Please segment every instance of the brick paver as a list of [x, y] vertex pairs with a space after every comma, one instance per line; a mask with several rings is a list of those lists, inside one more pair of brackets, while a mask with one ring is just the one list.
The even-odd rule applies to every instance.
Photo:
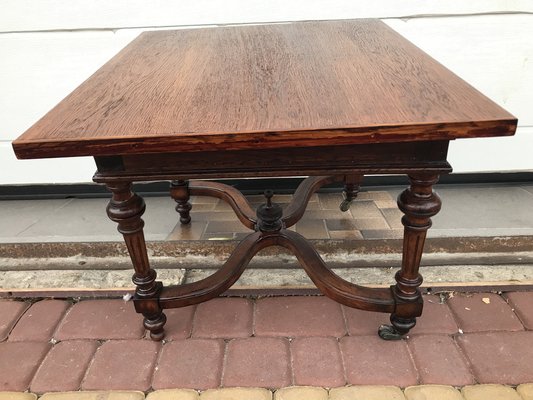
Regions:
[[34, 395], [36, 394], [28, 393], [8, 392], [0, 392], [0, 400], [36, 400], [38, 396]]
[[223, 374], [222, 385], [228, 387], [234, 386], [249, 387], [256, 387], [277, 388], [287, 386], [291, 383], [289, 343], [288, 340], [280, 338], [247, 338], [245, 339], [236, 339], [229, 342], [226, 357], [226, 362]]
[[397, 385], [403, 387], [415, 385], [417, 382], [417, 374], [413, 364], [405, 341], [385, 341], [376, 336], [354, 336], [341, 338], [340, 345], [345, 367], [347, 379], [348, 383], [358, 385], [364, 384], [381, 385]]
[[471, 374], [466, 361], [451, 337], [446, 335], [415, 335], [407, 342], [410, 348], [418, 371], [421, 383], [426, 384], [441, 384], [457, 386], [461, 386], [473, 384], [474, 380]]
[[167, 389], [165, 390], [159, 390], [152, 392], [147, 395], [146, 400], [198, 400], [199, 396], [198, 392], [188, 389]]
[[301, 219], [295, 226], [295, 231], [308, 239], [319, 239], [328, 238], [328, 231], [326, 227], [324, 219]]
[[88, 366], [98, 346], [98, 342], [94, 341], [64, 341], [57, 344], [51, 349], [32, 380], [30, 387], [31, 391], [38, 393], [66, 391], [74, 391], [79, 389]]
[[[449, 308], [446, 304], [439, 304], [439, 296], [430, 295], [424, 297], [424, 306], [423, 315], [417, 319], [415, 327], [410, 331], [410, 335], [421, 334], [452, 334], [458, 331], [457, 325]], [[389, 314], [361, 310], [343, 306], [349, 335], [372, 335], [376, 334], [380, 325], [385, 324], [389, 324]]]
[[517, 292], [507, 293], [506, 296], [510, 304], [526, 329], [533, 330], [533, 291], [531, 292]]
[[306, 338], [296, 338], [291, 343], [291, 350], [294, 381], [294, 385], [313, 385], [327, 387], [336, 387], [345, 385], [346, 381], [338, 342], [336, 338], [328, 337], [310, 337]]
[[5, 342], [0, 344], [0, 391], [24, 391], [28, 389], [31, 380], [40, 363], [50, 348], [50, 344], [41, 342]]
[[375, 386], [368, 386], [362, 385], [360, 386], [355, 386], [331, 389], [329, 400], [360, 400], [406, 400], [400, 388], [392, 386], [385, 386], [381, 385]]
[[119, 341], [110, 341], [106, 342], [98, 349], [82, 383], [82, 390], [136, 390], [145, 391], [150, 388], [154, 368], [160, 345], [158, 343], [148, 340], [121, 340]]
[[461, 394], [458, 390], [451, 386], [435, 385], [423, 385], [417, 386], [409, 387], [405, 389], [404, 394], [407, 400], [464, 400]]
[[344, 306], [343, 308], [346, 319], [347, 330], [349, 335], [373, 335], [377, 334], [380, 325], [390, 323], [389, 320], [390, 315], [383, 313], [366, 311]]
[[358, 240], [363, 239], [362, 233], [356, 230], [352, 230], [348, 231], [328, 231], [330, 239], [344, 240], [348, 239], [349, 240]]
[[9, 336], [9, 341], [46, 341], [50, 340], [60, 320], [61, 320], [70, 304], [69, 302], [57, 300], [44, 300], [35, 303], [25, 312], [16, 325]]
[[0, 300], [0, 342], [5, 340], [8, 336], [10, 332], [20, 317], [29, 306], [29, 303], [18, 301], [4, 300]]
[[[159, 390], [146, 394], [146, 400], [329, 400], [487, 400], [533, 400], [533, 384], [523, 384], [518, 386], [515, 391], [512, 387], [495, 384], [464, 386], [460, 391], [452, 386], [436, 385], [424, 385], [407, 387], [403, 393], [399, 387], [382, 385], [363, 385], [335, 388], [328, 391], [322, 387], [296, 386], [282, 388], [275, 391], [259, 388], [227, 388], [211, 389], [200, 393], [189, 389], [179, 389]], [[43, 400], [141, 400], [145, 399], [144, 393], [136, 391], [75, 391], [71, 392], [47, 393], [39, 398]], [[32, 393], [10, 392], [0, 392], [0, 400], [36, 400], [37, 396]]]
[[481, 385], [469, 386], [463, 387], [461, 391], [465, 400], [487, 400], [491, 399], [498, 400], [523, 400], [519, 394], [513, 389], [507, 386], [491, 384]]
[[327, 229], [333, 231], [339, 230], [340, 231], [344, 231], [353, 229], [356, 230], [372, 230], [391, 229], [382, 215], [380, 213], [380, 216], [376, 218], [360, 218], [358, 215], [357, 219], [326, 219], [326, 225]]
[[[335, 211], [339, 210], [339, 206], [343, 200], [343, 197], [341, 193], [319, 193], [318, 198], [321, 209], [328, 210], [335, 210]], [[359, 200], [359, 195], [358, 198]]]
[[418, 318], [415, 326], [409, 333], [413, 335], [422, 334], [453, 334], [459, 331], [451, 311], [446, 303], [441, 304], [440, 301], [439, 296], [431, 295], [426, 296], [423, 296], [424, 300], [424, 307], [422, 316]]
[[200, 339], [189, 339], [185, 340], [179, 340], [168, 343], [164, 346], [155, 372], [152, 385], [154, 389], [182, 388], [201, 389], [217, 388], [220, 385], [225, 344], [222, 340]]
[[533, 383], [529, 383], [531, 384], [523, 384], [519, 385], [516, 389], [519, 394], [522, 398], [524, 400], [533, 400]]
[[59, 340], [80, 339], [137, 339], [143, 337], [145, 331], [142, 325], [142, 316], [136, 313], [132, 303], [127, 303], [122, 300], [119, 299], [115, 300], [88, 300], [79, 302], [72, 307], [67, 314], [60, 325], [54, 337]]
[[321, 296], [311, 296], [309, 297], [276, 297], [261, 299], [256, 302], [255, 331], [255, 336], [282, 336], [286, 337], [309, 336], [329, 336], [340, 337], [344, 335], [346, 331], [342, 311], [339, 304], [328, 298]]
[[[397, 393], [396, 389], [421, 383], [426, 385], [406, 389], [406, 399], [454, 400], [458, 394], [451, 386], [459, 387], [475, 383], [517, 385], [533, 381], [533, 331], [529, 330], [531, 292], [500, 295], [493, 294], [455, 295], [445, 304], [440, 304], [438, 296], [425, 296], [425, 311], [406, 341], [386, 342], [377, 337], [377, 327], [388, 320], [388, 314], [367, 312], [344, 307], [322, 296], [265, 298], [256, 300], [236, 298], [223, 298], [197, 306], [168, 310], [167, 342], [155, 343], [145, 338], [140, 316], [134, 311], [132, 304], [117, 300], [82, 301], [68, 309], [68, 301], [44, 300], [33, 304], [0, 300], [0, 328], [8, 338], [0, 346], [0, 390], [30, 391], [38, 393], [78, 390], [155, 390], [150, 400], [168, 399], [191, 400], [205, 397], [194, 391], [175, 391], [187, 388], [202, 390], [221, 387], [268, 388], [273, 390], [296, 384], [277, 393], [261, 392], [279, 400], [312, 392], [322, 397], [324, 390], [315, 387], [338, 388], [347, 385], [358, 385], [346, 392], [331, 390], [331, 399], [356, 398], [361, 394], [349, 391], [370, 390], [363, 398], [371, 399], [373, 389], [367, 385], [395, 385], [391, 393]], [[516, 390], [500, 386], [481, 385], [465, 391], [465, 396], [486, 396], [487, 389], [508, 396], [518, 395]], [[522, 400], [533, 400], [533, 384], [518, 387]], [[231, 396], [231, 391], [209, 391], [208, 396]], [[52, 346], [51, 336], [62, 340]], [[106, 392], [100, 396], [115, 396], [115, 392]], [[120, 339], [130, 335], [136, 339]]]
[[105, 391], [92, 391], [90, 392], [73, 392], [51, 393], [47, 393], [38, 399], [41, 400], [144, 400], [145, 397], [144, 393], [136, 391], [115, 391], [111, 392]]
[[501, 297], [496, 294], [490, 293], [477, 293], [475, 294], [457, 294], [448, 300], [449, 305], [456, 318], [459, 327], [465, 332], [502, 331], [519, 331], [524, 329], [521, 323], [508, 304]]
[[250, 300], [242, 298], [217, 298], [198, 305], [194, 321], [192, 335], [193, 337], [216, 338], [231, 338], [248, 337], [252, 335], [253, 304]]
[[529, 331], [525, 332], [499, 332], [466, 334], [458, 337], [457, 340], [471, 363], [472, 369], [477, 382], [482, 383], [518, 384], [529, 382], [533, 382], [533, 370], [531, 362], [533, 359], [533, 332]]
[[328, 393], [325, 389], [318, 387], [288, 387], [277, 390], [274, 394], [274, 400], [328, 400]]
[[227, 233], [231, 234], [236, 232], [239, 233], [251, 233], [250, 229], [246, 227], [239, 221], [234, 220], [232, 221], [220, 221], [212, 220], [207, 223], [207, 226], [205, 232], [207, 234], [215, 234], [219, 235], [222, 234]]
[[272, 400], [272, 393], [268, 390], [261, 388], [223, 388], [225, 389], [208, 390], [201, 393], [200, 398], [202, 400]]
[[[189, 306], [187, 307], [163, 310], [168, 320], [167, 321], [164, 328], [165, 330], [165, 340], [184, 339], [190, 337], [192, 329], [192, 321], [196, 306]], [[142, 323], [139, 319], [138, 324]]]

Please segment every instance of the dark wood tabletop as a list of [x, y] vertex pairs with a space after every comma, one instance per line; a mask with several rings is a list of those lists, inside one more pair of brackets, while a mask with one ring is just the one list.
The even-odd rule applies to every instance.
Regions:
[[468, 137], [513, 135], [517, 119], [497, 105], [379, 20], [347, 20], [144, 32], [83, 83], [13, 143], [17, 158], [34, 158], [249, 149], [454, 139]]

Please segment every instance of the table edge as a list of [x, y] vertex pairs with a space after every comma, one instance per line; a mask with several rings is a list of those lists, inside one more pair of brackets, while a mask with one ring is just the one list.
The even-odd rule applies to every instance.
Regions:
[[514, 135], [517, 127], [517, 119], [513, 117], [480, 121], [472, 121], [448, 123], [437, 122], [432, 123], [384, 125], [330, 129], [255, 132], [251, 134], [243, 133], [227, 133], [171, 135], [159, 135], [151, 137], [120, 136], [82, 140], [76, 139], [50, 139], [28, 140], [20, 137], [11, 143], [18, 159], [27, 159], [134, 154], [169, 152], [187, 152], [237, 150], [244, 150], [252, 148], [283, 148], [297, 146], [315, 147], [333, 145], [448, 140], [464, 138], [510, 136]]

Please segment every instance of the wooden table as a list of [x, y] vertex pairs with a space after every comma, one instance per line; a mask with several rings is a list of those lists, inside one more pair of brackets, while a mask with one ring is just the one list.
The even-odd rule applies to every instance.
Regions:
[[[452, 171], [446, 159], [450, 139], [513, 135], [518, 120], [378, 20], [352, 20], [144, 32], [13, 143], [16, 154], [21, 159], [55, 157], [93, 156], [98, 166], [94, 181], [105, 183], [113, 195], [106, 211], [123, 235], [135, 269], [133, 281], [137, 286], [134, 303], [154, 341], [164, 338], [165, 308], [181, 307], [206, 301], [226, 291], [239, 277], [254, 254], [267, 246], [280, 245], [292, 251], [318, 288], [328, 296], [348, 306], [391, 314], [391, 326], [380, 327], [380, 337], [398, 340], [413, 327], [424, 306], [418, 286], [423, 282], [418, 271], [427, 229], [442, 203], [432, 189], [440, 174]], [[367, 288], [346, 282], [330, 271], [306, 239], [289, 228], [301, 218], [311, 195], [325, 183], [345, 181], [343, 209], [347, 210], [365, 174], [408, 174], [411, 184], [398, 198], [405, 228], [402, 264], [392, 288]], [[164, 288], [149, 263], [143, 232], [144, 199], [132, 192], [132, 181], [171, 180], [170, 193], [175, 200], [182, 224], [190, 223], [190, 195], [214, 196], [227, 201], [243, 224], [252, 230], [218, 271], [203, 281]], [[268, 177], [308, 175], [285, 211], [272, 200], [272, 192], [265, 191], [266, 203], [254, 211], [240, 192], [226, 185], [191, 178]]]

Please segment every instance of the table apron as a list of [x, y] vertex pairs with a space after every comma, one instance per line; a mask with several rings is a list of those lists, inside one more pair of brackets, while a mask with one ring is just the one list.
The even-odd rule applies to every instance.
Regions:
[[446, 161], [449, 141], [423, 141], [402, 143], [379, 143], [373, 144], [270, 149], [258, 149], [235, 151], [197, 152], [122, 155], [95, 157], [98, 170], [93, 179], [97, 182], [111, 182], [119, 180], [138, 181], [201, 178], [223, 178], [318, 175], [339, 175], [356, 172], [360, 174], [405, 174], [418, 171], [434, 172], [440, 174], [451, 172], [451, 165]]

